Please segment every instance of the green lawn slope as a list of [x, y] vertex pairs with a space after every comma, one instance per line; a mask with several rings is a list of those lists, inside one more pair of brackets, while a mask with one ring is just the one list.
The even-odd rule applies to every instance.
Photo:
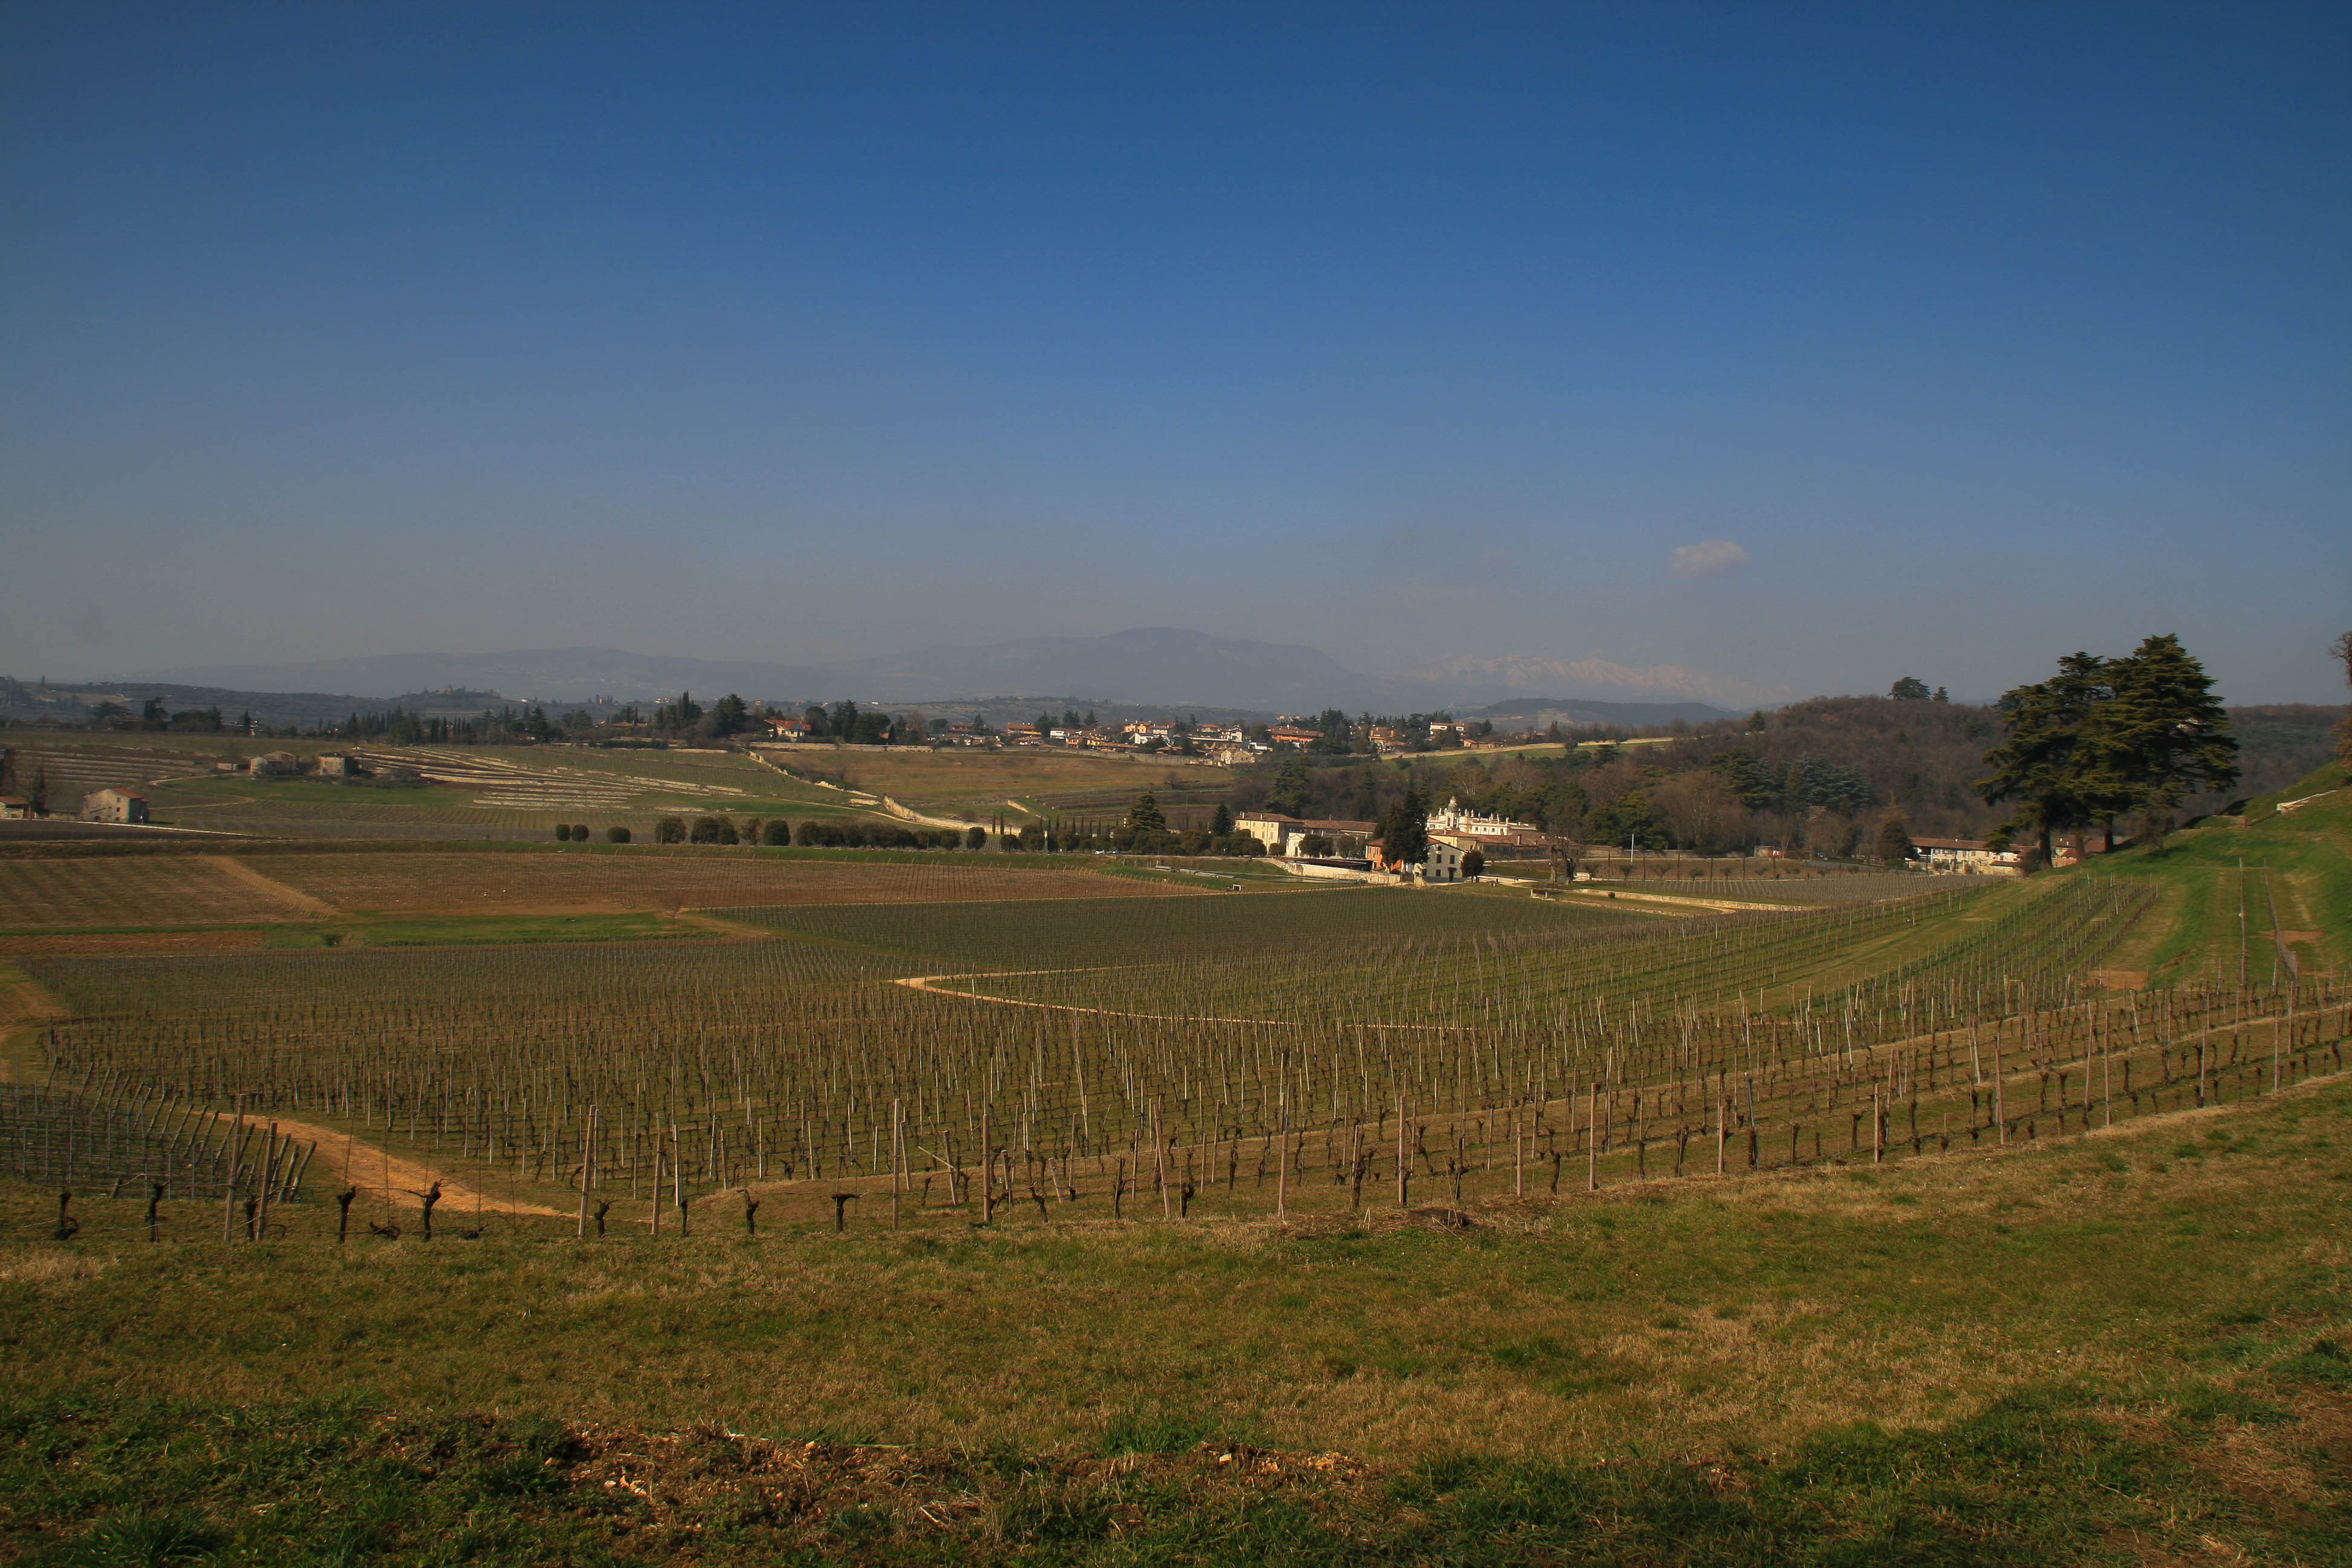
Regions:
[[2120, 970], [2145, 971], [2150, 985], [2206, 981], [2233, 984], [2240, 975], [2242, 909], [2246, 983], [2268, 986], [2277, 966], [2273, 928], [2284, 933], [2305, 978], [2342, 972], [2352, 952], [2352, 783], [2342, 765], [2330, 763], [2287, 789], [2249, 801], [2241, 815], [2210, 817], [2169, 835], [2159, 844], [2136, 845], [2057, 875], [2146, 877], [2160, 883], [2162, 896], [2109, 963]]

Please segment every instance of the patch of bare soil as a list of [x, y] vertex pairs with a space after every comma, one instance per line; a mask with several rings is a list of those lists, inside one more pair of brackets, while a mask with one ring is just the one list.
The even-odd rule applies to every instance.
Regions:
[[1089, 868], [995, 867], [980, 857], [952, 858], [943, 851], [936, 862], [918, 863], [642, 856], [422, 853], [400, 856], [334, 855], [287, 856], [268, 864], [277, 883], [345, 911], [434, 915], [669, 911], [677, 909], [1047, 899], [1198, 896], [1200, 890], [1097, 875]]
[[[422, 1211], [424, 1195], [438, 1182], [442, 1193], [436, 1211], [451, 1220], [477, 1212], [559, 1216], [562, 1211], [478, 1190], [440, 1174], [430, 1166], [393, 1154], [381, 1145], [362, 1142], [341, 1131], [278, 1117], [247, 1117], [302, 1143], [317, 1142], [318, 1174], [305, 1178], [306, 1191], [313, 1180], [323, 1185], [339, 1176], [361, 1193], [362, 1200]], [[219, 1120], [234, 1120], [228, 1113], [215, 1113]]]
[[65, 1010], [35, 982], [11, 965], [0, 963], [0, 1083], [15, 1080], [10, 1064], [20, 1032], [65, 1015]]
[[213, 855], [205, 858], [233, 879], [279, 902], [290, 913], [308, 919], [329, 919], [336, 917], [340, 912], [331, 905], [265, 876], [244, 858]]
[[67, 933], [15, 936], [0, 934], [0, 956], [69, 956], [226, 952], [257, 950], [263, 945], [265, 933], [256, 930], [218, 930], [215, 931]]

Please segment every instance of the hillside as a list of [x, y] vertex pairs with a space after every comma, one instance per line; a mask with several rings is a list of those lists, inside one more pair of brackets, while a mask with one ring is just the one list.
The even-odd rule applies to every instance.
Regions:
[[[1452, 797], [1475, 809], [1527, 821], [1570, 837], [1621, 842], [1632, 824], [1645, 847], [1720, 850], [1763, 844], [1839, 855], [1866, 850], [1891, 808], [1901, 810], [1912, 837], [1981, 837], [2003, 818], [1974, 793], [2000, 732], [1997, 714], [1981, 706], [1874, 697], [1814, 699], [1754, 718], [1706, 724], [1636, 746], [1428, 752], [1398, 763], [1362, 758], [1312, 759], [1297, 792], [1304, 815], [1372, 820], [1412, 787], [1438, 805]], [[2279, 791], [2326, 758], [2337, 710], [2309, 704], [2231, 709], [2244, 773], [2236, 796]], [[1275, 758], [1240, 777], [1233, 795], [1236, 808], [1258, 809], [1281, 794], [1285, 760]], [[2223, 797], [2198, 796], [2182, 803], [2181, 819], [2221, 809]]]
[[2342, 974], [2352, 961], [2352, 777], [2333, 763], [2279, 790], [2250, 800], [2242, 815], [2213, 817], [2155, 844], [2134, 846], [2062, 875], [2152, 879], [2162, 889], [2157, 906], [2138, 922], [2125, 947], [2110, 959], [2120, 983], [2164, 985], [2202, 982], [2269, 988], [2297, 969], [2306, 982], [2321, 974]]

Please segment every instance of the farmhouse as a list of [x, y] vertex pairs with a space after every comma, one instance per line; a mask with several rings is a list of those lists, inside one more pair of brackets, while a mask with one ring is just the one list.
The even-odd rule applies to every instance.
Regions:
[[1540, 830], [1532, 825], [1501, 817], [1484, 816], [1463, 809], [1455, 799], [1450, 797], [1444, 807], [1432, 815], [1429, 820], [1429, 831], [1486, 839], [1509, 839], [1522, 834], [1535, 834], [1540, 837]]
[[1375, 822], [1341, 819], [1302, 819], [1280, 814], [1255, 811], [1243, 813], [1235, 819], [1234, 831], [1256, 838], [1273, 854], [1288, 857], [1301, 856], [1303, 841], [1311, 836], [1330, 839], [1335, 849], [1343, 852], [1356, 847], [1379, 828]]
[[81, 816], [84, 821], [107, 823], [142, 824], [149, 821], [148, 803], [143, 797], [108, 787], [88, 794], [83, 798]]
[[2000, 874], [2015, 871], [2020, 857], [2013, 851], [1993, 851], [1981, 841], [1950, 838], [1921, 838], [1915, 841], [1915, 847], [1932, 871], [1941, 873]]
[[0, 820], [14, 820], [29, 819], [33, 814], [29, 802], [22, 797], [11, 796], [0, 796]]
[[252, 759], [249, 764], [249, 773], [256, 777], [290, 775], [299, 773], [300, 765], [299, 759], [294, 754], [281, 750], [260, 754]]
[[1474, 847], [1490, 855], [1499, 851], [1508, 851], [1521, 857], [1539, 855], [1549, 850], [1553, 842], [1550, 837], [1537, 829], [1516, 826], [1503, 834], [1431, 829], [1432, 842], [1442, 842], [1465, 852]]
[[356, 777], [362, 772], [358, 759], [349, 754], [330, 752], [321, 754], [318, 759], [319, 772], [322, 777]]

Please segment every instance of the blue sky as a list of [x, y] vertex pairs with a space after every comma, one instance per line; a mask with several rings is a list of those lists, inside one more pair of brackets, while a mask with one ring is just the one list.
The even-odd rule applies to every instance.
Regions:
[[[2059, 653], [2178, 630], [2241, 700], [2338, 700], [2326, 643], [2352, 621], [2352, 9], [2132, 6], [187, 6], [12, 5], [0, 28], [0, 671], [74, 675], [378, 652], [602, 643], [664, 653], [816, 661], [930, 644], [1165, 625], [1314, 645], [1377, 674], [1521, 654], [1678, 668], [1723, 699], [1878, 689], [1906, 671], [1976, 697], [2042, 674]], [[1675, 571], [1675, 550], [1718, 542], [1717, 571]]]

